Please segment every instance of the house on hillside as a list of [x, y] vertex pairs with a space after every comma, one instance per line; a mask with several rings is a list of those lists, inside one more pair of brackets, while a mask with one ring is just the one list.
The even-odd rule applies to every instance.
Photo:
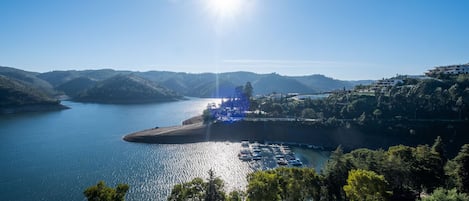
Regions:
[[425, 73], [428, 76], [433, 76], [445, 74], [446, 75], [454, 75], [465, 74], [469, 74], [469, 62], [468, 64], [458, 65], [439, 66], [429, 70], [429, 71]]

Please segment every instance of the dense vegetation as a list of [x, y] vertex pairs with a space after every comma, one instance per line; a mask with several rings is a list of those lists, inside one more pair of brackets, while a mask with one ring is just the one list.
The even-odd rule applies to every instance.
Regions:
[[[250, 117], [245, 122], [253, 121], [253, 125], [258, 118], [272, 118], [265, 120], [274, 121], [278, 125], [286, 124], [284, 134], [290, 131], [299, 133], [308, 129], [312, 132], [311, 136], [316, 136], [319, 131], [332, 136], [334, 132], [343, 137], [355, 135], [356, 139], [348, 142], [342, 141], [336, 144], [323, 141], [317, 143], [328, 143], [333, 147], [342, 144], [346, 150], [364, 147], [377, 149], [381, 147], [385, 148], [397, 144], [416, 145], [424, 143], [430, 143], [438, 136], [442, 136], [450, 146], [448, 150], [450, 156], [456, 155], [458, 147], [468, 142], [469, 136], [465, 135], [469, 126], [469, 75], [461, 75], [457, 76], [447, 76], [443, 79], [418, 79], [406, 78], [398, 85], [380, 88], [375, 85], [361, 85], [352, 90], [344, 90], [336, 91], [326, 98], [312, 99], [298, 99], [288, 94], [276, 94], [258, 97], [246, 96], [243, 91], [246, 86], [235, 87], [235, 96], [223, 102], [221, 108], [229, 107], [238, 110], [234, 112], [225, 109], [204, 112], [205, 121], [224, 118], [216, 118], [222, 116]], [[361, 89], [374, 89], [373, 93], [363, 93]], [[296, 139], [296, 143], [312, 143]], [[259, 128], [264, 128], [268, 123], [264, 123]], [[270, 129], [269, 133], [276, 133]], [[251, 86], [250, 91], [255, 91]], [[308, 138], [305, 133], [304, 137]]]
[[360, 81], [343, 81], [337, 80], [321, 75], [297, 76], [282, 76], [274, 73], [270, 74], [257, 74], [249, 72], [211, 73], [204, 73], [198, 74], [157, 71], [142, 72], [116, 71], [108, 69], [102, 70], [70, 71], [54, 71], [41, 74], [38, 77], [47, 81], [55, 87], [80, 77], [85, 77], [95, 81], [101, 81], [112, 77], [121, 74], [125, 75], [132, 74], [157, 83], [163, 87], [167, 88], [185, 96], [200, 97], [227, 97], [232, 96], [234, 87], [241, 85], [249, 81], [256, 90], [253, 94], [268, 94], [273, 92], [284, 93], [294, 92], [309, 93], [324, 91], [328, 91], [345, 88], [349, 89], [358, 84], [367, 84], [372, 82], [368, 80]]
[[174, 92], [158, 85], [157, 84], [137, 76], [131, 75], [118, 75], [100, 82], [99, 82], [92, 87], [84, 91], [75, 97], [74, 100], [80, 101], [91, 102], [114, 103], [140, 103], [162, 101], [170, 101], [182, 98]]
[[0, 75], [0, 106], [4, 107], [25, 105], [44, 104], [54, 104], [59, 102], [51, 98], [43, 92], [37, 89], [31, 87], [26, 84], [8, 78]]
[[[43, 73], [28, 72], [13, 68], [5, 67], [0, 67], [0, 74], [11, 80], [25, 84], [29, 87], [47, 95], [48, 98], [61, 95], [66, 95], [72, 99], [82, 101], [104, 102], [111, 103], [128, 103], [151, 102], [165, 100], [170, 100], [179, 99], [175, 96], [208, 97], [232, 97], [236, 91], [232, 90], [237, 86], [249, 81], [257, 90], [252, 92], [255, 94], [266, 94], [274, 92], [283, 93], [293, 92], [312, 93], [320, 91], [328, 91], [345, 88], [349, 89], [358, 84], [364, 84], [372, 82], [368, 80], [360, 81], [344, 81], [336, 80], [320, 75], [300, 76], [296, 77], [288, 76], [282, 76], [274, 73], [270, 74], [257, 74], [249, 72], [213, 73], [206, 73], [196, 74], [159, 71], [140, 72], [124, 71], [118, 71], [110, 69], [92, 70], [84, 70], [54, 71]], [[134, 84], [138, 82], [134, 87], [141, 87], [150, 91], [141, 90], [136, 88], [118, 87], [117, 83], [111, 84], [115, 77], [125, 77], [127, 76], [139, 78], [132, 81], [127, 81], [121, 84], [127, 83]], [[106, 92], [111, 92], [115, 95], [107, 96]], [[114, 88], [105, 89], [109, 86]], [[113, 98], [117, 96], [118, 100]], [[127, 96], [125, 92], [129, 92]]]
[[49, 96], [47, 93], [40, 89], [33, 87], [27, 83], [0, 75], [0, 114], [10, 113], [25, 112], [29, 112], [50, 110], [54, 110], [65, 109], [66, 107], [60, 104], [60, 101]]
[[223, 181], [213, 175], [213, 171], [209, 171], [209, 178], [206, 182], [200, 178], [193, 179], [192, 181], [174, 186], [168, 200], [174, 201], [183, 200], [251, 200], [259, 201], [288, 200], [349, 200], [353, 201], [398, 200], [416, 200], [420, 199], [427, 200], [468, 200], [468, 185], [469, 178], [467, 174], [469, 166], [469, 144], [464, 145], [458, 155], [450, 160], [446, 160], [444, 145], [439, 137], [432, 146], [426, 145], [420, 145], [416, 147], [412, 147], [401, 145], [391, 147], [387, 150], [358, 149], [345, 154], [340, 147], [335, 150], [324, 168], [319, 174], [312, 168], [279, 168], [271, 170], [254, 172], [247, 176], [248, 184], [246, 191], [236, 191], [226, 194], [223, 190]]
[[123, 201], [125, 200], [125, 196], [129, 188], [130, 187], [126, 184], [118, 184], [118, 185], [115, 189], [111, 187], [108, 187], [103, 181], [99, 181], [97, 184], [88, 188], [84, 191], [84, 194], [88, 200], [89, 201]]
[[[418, 80], [409, 78], [404, 80], [404, 83], [387, 88], [379, 88], [375, 93], [369, 94], [357, 92], [360, 88], [369, 87], [360, 85], [353, 91], [344, 91], [335, 93], [324, 99], [297, 101], [290, 100], [287, 96], [277, 99], [266, 98], [257, 100], [261, 110], [267, 112], [267, 116], [288, 117], [325, 118], [350, 119], [358, 119], [362, 120], [371, 119], [381, 120], [398, 119], [469, 119], [469, 75], [459, 75], [440, 80], [436, 79], [430, 79]], [[250, 108], [254, 110], [258, 108]]]

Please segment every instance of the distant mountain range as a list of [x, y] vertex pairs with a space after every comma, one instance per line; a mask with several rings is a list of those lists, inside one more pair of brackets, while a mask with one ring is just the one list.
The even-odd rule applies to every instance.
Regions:
[[161, 71], [136, 72], [128, 71], [118, 71], [107, 69], [102, 70], [66, 71], [55, 71], [39, 74], [38, 77], [48, 82], [55, 87], [59, 88], [66, 93], [73, 96], [70, 92], [67, 93], [67, 86], [72, 82], [71, 86], [79, 87], [75, 89], [86, 89], [91, 82], [95, 82], [102, 81], [117, 75], [127, 75], [138, 76], [144, 79], [151, 81], [176, 93], [184, 96], [201, 97], [224, 97], [233, 96], [235, 86], [243, 85], [248, 81], [252, 83], [254, 90], [254, 94], [269, 94], [273, 92], [282, 93], [298, 92], [299, 93], [314, 93], [323, 92], [345, 88], [349, 89], [359, 84], [369, 84], [373, 80], [346, 81], [338, 80], [321, 75], [295, 76], [283, 76], [275, 73], [269, 74], [258, 74], [250, 72], [233, 72], [216, 74], [214, 73], [204, 73], [196, 74], [175, 72]]
[[[84, 70], [54, 71], [43, 73], [30, 72], [8, 67], [0, 67], [0, 87], [1, 91], [0, 100], [0, 106], [20, 104], [58, 102], [55, 97], [66, 95], [71, 99], [77, 101], [108, 103], [136, 103], [178, 100], [184, 96], [199, 97], [228, 97], [233, 95], [235, 87], [251, 82], [254, 89], [254, 94], [269, 94], [273, 92], [282, 93], [296, 92], [301, 93], [316, 93], [346, 88], [349, 89], [358, 84], [370, 84], [372, 80], [348, 81], [337, 80], [321, 75], [295, 76], [284, 76], [277, 74], [258, 74], [250, 72], [208, 73], [197, 74], [162, 71], [137, 72], [131, 71], [118, 71], [110, 69], [92, 70]], [[26, 101], [25, 97], [30, 97], [30, 101]], [[26, 91], [31, 94], [26, 95]]]

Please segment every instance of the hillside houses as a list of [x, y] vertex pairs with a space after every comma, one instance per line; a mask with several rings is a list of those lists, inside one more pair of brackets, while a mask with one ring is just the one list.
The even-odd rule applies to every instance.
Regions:
[[429, 71], [425, 73], [428, 76], [432, 77], [440, 75], [454, 75], [465, 74], [469, 74], [469, 62], [468, 64], [458, 65], [439, 66], [429, 70]]

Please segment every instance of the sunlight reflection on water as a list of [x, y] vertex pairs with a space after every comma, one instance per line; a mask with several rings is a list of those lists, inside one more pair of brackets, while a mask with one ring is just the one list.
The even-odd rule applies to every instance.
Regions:
[[133, 180], [129, 185], [137, 187], [130, 189], [128, 196], [129, 200], [164, 200], [169, 193], [173, 185], [175, 184], [189, 181], [197, 177], [206, 178], [209, 169], [213, 169], [217, 175], [226, 182], [225, 187], [227, 191], [231, 191], [235, 189], [243, 189], [247, 183], [246, 178], [247, 174], [254, 171], [248, 163], [240, 161], [237, 157], [240, 147], [240, 143], [209, 142], [199, 143], [179, 145], [152, 145], [151, 154], [146, 154], [150, 157], [144, 162], [143, 167], [146, 171], [147, 175], [142, 177], [141, 180]]

